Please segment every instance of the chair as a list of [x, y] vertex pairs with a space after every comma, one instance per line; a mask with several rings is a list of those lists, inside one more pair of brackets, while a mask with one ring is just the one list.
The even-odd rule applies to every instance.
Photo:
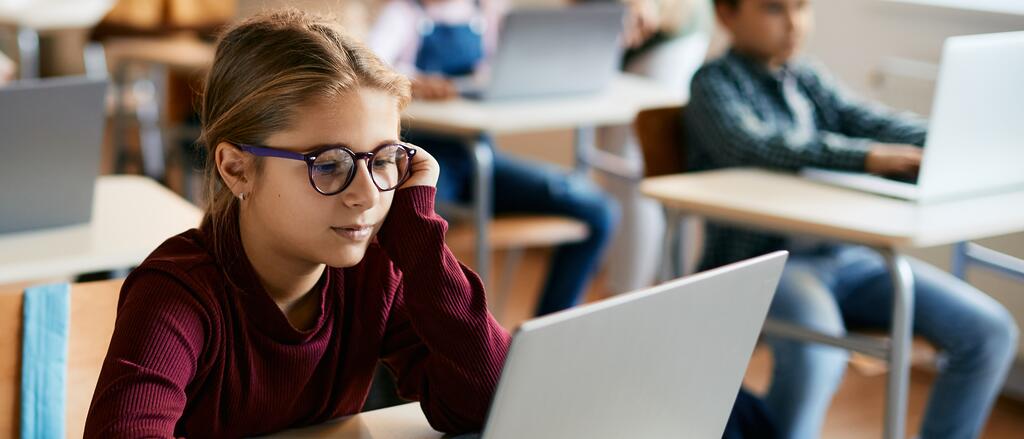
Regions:
[[[644, 177], [647, 178], [686, 172], [686, 158], [685, 135], [683, 120], [684, 107], [680, 106], [667, 107], [645, 110], [638, 113], [634, 123], [634, 130], [641, 148], [644, 162]], [[663, 243], [659, 281], [664, 281], [681, 276], [687, 264], [684, 256], [696, 253], [692, 240], [681, 240], [684, 230], [694, 228], [692, 220], [671, 209], [665, 209], [666, 223], [666, 232]]]
[[[66, 437], [82, 437], [86, 418], [92, 397], [113, 331], [120, 288], [124, 280], [116, 280], [71, 284], [67, 363], [65, 421]], [[23, 313], [24, 292], [19, 289], [0, 291], [0, 365], [0, 437], [20, 437], [20, 391], [22, 359]]]

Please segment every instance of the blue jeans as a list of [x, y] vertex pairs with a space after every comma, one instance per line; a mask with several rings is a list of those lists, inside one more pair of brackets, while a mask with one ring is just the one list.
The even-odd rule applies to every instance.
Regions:
[[[935, 345], [941, 353], [940, 370], [929, 399], [919, 436], [924, 439], [978, 438], [1016, 352], [1018, 330], [1010, 313], [995, 300], [950, 274], [917, 260], [910, 259], [915, 285], [913, 332]], [[893, 289], [889, 272], [882, 257], [868, 248], [857, 246], [823, 246], [815, 250], [792, 255], [785, 269], [769, 313], [770, 317], [800, 324], [832, 335], [843, 335], [847, 329], [888, 329], [891, 321], [891, 300]], [[838, 348], [781, 339], [770, 339], [775, 361], [772, 383], [766, 399], [784, 438], [819, 438], [829, 403], [844, 374], [848, 353]]]
[[[517, 213], [550, 214], [570, 217], [586, 223], [590, 232], [584, 241], [560, 246], [555, 250], [536, 314], [542, 315], [572, 307], [578, 303], [595, 272], [615, 230], [620, 215], [618, 205], [594, 183], [584, 176], [565, 172], [553, 165], [516, 159], [495, 151], [493, 179], [494, 213]], [[474, 171], [469, 153], [456, 139], [420, 132], [409, 132], [404, 136], [407, 140], [428, 150], [439, 161], [441, 173], [437, 186], [437, 199], [448, 202], [466, 203], [471, 201]]]

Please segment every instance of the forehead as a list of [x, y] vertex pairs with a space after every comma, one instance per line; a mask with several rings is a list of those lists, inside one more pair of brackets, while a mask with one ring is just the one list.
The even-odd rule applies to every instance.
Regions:
[[382, 143], [397, 141], [399, 132], [400, 116], [397, 98], [385, 92], [370, 88], [361, 87], [336, 97], [327, 97], [318, 99], [296, 109], [290, 127], [267, 138], [267, 145], [299, 151], [307, 150], [312, 147], [330, 144], [343, 144], [356, 151], [369, 151]]

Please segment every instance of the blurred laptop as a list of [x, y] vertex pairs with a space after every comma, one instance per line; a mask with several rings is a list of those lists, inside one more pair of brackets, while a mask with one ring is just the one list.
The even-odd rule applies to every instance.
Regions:
[[551, 9], [521, 9], [510, 12], [503, 23], [496, 53], [491, 65], [472, 77], [455, 78], [455, 84], [461, 95], [471, 98], [485, 100], [581, 94], [599, 92], [617, 75], [622, 51], [620, 39], [625, 11], [624, 6], [617, 4], [594, 4]]
[[939, 201], [1016, 188], [1024, 188], [1024, 32], [1003, 33], [950, 37], [945, 42], [926, 145], [917, 179], [906, 181], [863, 174], [813, 168], [804, 169], [801, 174], [810, 179], [919, 202]]
[[482, 436], [486, 439], [542, 438], [721, 438], [787, 257], [785, 252], [778, 252], [532, 320], [521, 325], [514, 335]]
[[59, 78], [16, 82], [0, 89], [0, 196], [0, 233], [64, 226], [89, 222], [91, 218], [94, 186], [99, 170], [105, 111], [106, 80], [89, 79], [78, 77]]

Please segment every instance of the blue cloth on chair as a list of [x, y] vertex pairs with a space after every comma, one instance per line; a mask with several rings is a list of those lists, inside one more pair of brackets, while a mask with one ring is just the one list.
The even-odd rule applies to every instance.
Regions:
[[65, 410], [69, 320], [70, 316], [70, 285], [65, 283], [33, 287], [25, 290], [23, 309], [23, 337], [21, 391], [21, 410], [20, 429], [22, 438], [40, 439], [65, 438]]

